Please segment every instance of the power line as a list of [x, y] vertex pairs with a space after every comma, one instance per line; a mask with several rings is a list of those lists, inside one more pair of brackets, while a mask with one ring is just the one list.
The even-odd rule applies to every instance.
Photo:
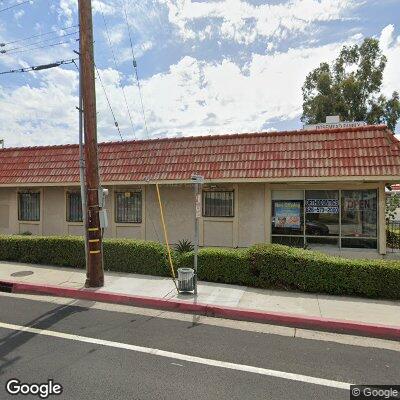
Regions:
[[[4, 47], [8, 45], [18, 43], [24, 41], [25, 41], [39, 37], [47, 36], [53, 34], [58, 34], [58, 32], [53, 30], [45, 33], [37, 34], [27, 37], [4, 43], [0, 43], [0, 47]], [[74, 25], [70, 27], [61, 28], [59, 29], [64, 31], [71, 29], [76, 28], [80, 25]]]
[[107, 101], [109, 107], [114, 120], [114, 124], [116, 127], [118, 131], [118, 132], [122, 142], [123, 140], [123, 138], [120, 130], [119, 125], [117, 121], [113, 110], [108, 96], [100, 74], [96, 65], [94, 65], [95, 67], [98, 78], [101, 85]]
[[27, 0], [25, 1], [24, 1], [20, 3], [7, 7], [3, 9], [0, 9], [0, 12], [6, 11], [10, 9], [14, 8], [18, 6], [20, 6], [27, 3], [31, 3], [31, 0]]
[[[116, 70], [118, 70], [118, 66], [110, 37], [110, 36], [107, 23], [103, 12], [103, 8], [101, 3], [99, 3], [100, 7], [100, 11], [102, 16], [106, 31], [107, 38], [108, 40], [108, 44], [111, 51], [114, 63]], [[126, 95], [124, 88], [121, 83], [120, 85], [121, 89], [122, 90], [125, 103], [129, 118], [133, 134], [136, 140], [136, 134], [134, 128], [133, 122]]]
[[[119, 125], [117, 121], [108, 96], [104, 85], [98, 70], [96, 64], [94, 64], [95, 69], [97, 74], [104, 93], [114, 121], [114, 125], [115, 125], [118, 131], [120, 137], [123, 142], [123, 138], [120, 130]], [[73, 62], [75, 66], [79, 73], [80, 73], [79, 67], [78, 66], [75, 61], [77, 59], [74, 59]], [[75, 51], [74, 52], [79, 55], [80, 55], [79, 52]]]
[[33, 46], [51, 41], [61, 38], [71, 36], [76, 34], [79, 32], [76, 32], [78, 31], [74, 32], [58, 36], [54, 38], [50, 38], [27, 44], [19, 47], [15, 47], [13, 48], [0, 50], [0, 54], [5, 54], [11, 52], [9, 51], [20, 50], [25, 49], [30, 47]]
[[60, 42], [48, 45], [22, 50], [8, 52], [5, 54], [13, 54], [22, 53], [30, 51], [32, 51], [40, 49], [48, 48], [64, 44], [66, 44], [71, 43], [68, 41], [62, 41], [64, 42]]
[[131, 32], [131, 28], [129, 23], [128, 16], [126, 11], [126, 7], [125, 0], [122, 1], [125, 16], [125, 20], [127, 25], [130, 44], [132, 57], [132, 62], [135, 75], [139, 94], [141, 105], [141, 109], [144, 122], [145, 129], [147, 137], [150, 138], [149, 134], [148, 129], [147, 121], [144, 108], [142, 92], [138, 74], [137, 65], [137, 63], [134, 55], [132, 37]]
[[33, 66], [17, 69], [6, 71], [0, 72], [0, 75], [8, 74], [13, 73], [21, 73], [33, 71], [37, 71], [49, 69], [57, 67], [62, 65], [66, 65], [74, 63], [76, 59], [72, 59], [68, 60], [65, 60], [57, 61], [53, 63], [40, 65], [38, 66]]

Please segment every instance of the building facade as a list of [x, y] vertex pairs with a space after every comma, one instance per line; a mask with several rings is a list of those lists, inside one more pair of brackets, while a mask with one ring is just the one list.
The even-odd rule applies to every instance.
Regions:
[[[205, 176], [202, 194], [202, 215], [200, 221], [200, 246], [244, 247], [263, 242], [283, 243], [296, 246], [327, 247], [334, 249], [373, 249], [382, 254], [386, 254], [385, 215], [385, 184], [400, 182], [400, 143], [385, 126], [366, 126], [355, 128], [213, 136], [99, 144], [99, 158], [103, 186], [109, 190], [106, 202], [109, 224], [104, 233], [108, 237], [163, 241], [159, 207], [154, 183], [159, 183], [170, 242], [175, 243], [182, 239], [193, 240], [195, 208], [191, 176], [195, 173]], [[66, 235], [83, 235], [78, 163], [78, 149], [75, 145], [0, 150], [0, 234]]]

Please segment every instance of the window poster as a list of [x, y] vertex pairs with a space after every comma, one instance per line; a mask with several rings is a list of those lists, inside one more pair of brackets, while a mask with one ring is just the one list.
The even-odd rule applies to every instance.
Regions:
[[338, 214], [339, 212], [339, 201], [336, 199], [307, 199], [306, 202], [306, 213], [319, 214]]
[[300, 202], [290, 201], [283, 201], [281, 202], [275, 202], [275, 212], [274, 221], [275, 227], [280, 228], [284, 228], [301, 229], [301, 211]]

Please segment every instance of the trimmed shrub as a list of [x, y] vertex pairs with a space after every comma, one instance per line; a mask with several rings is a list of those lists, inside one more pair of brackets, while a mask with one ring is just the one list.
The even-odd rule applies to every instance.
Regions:
[[[233, 284], [240, 284], [244, 285], [249, 284], [248, 261], [248, 251], [240, 249], [208, 248], [203, 248], [199, 250], [198, 257], [198, 276], [200, 280]], [[193, 267], [193, 252], [183, 254], [179, 258], [178, 263], [180, 267]]]
[[[207, 281], [243, 285], [262, 288], [269, 288], [333, 294], [400, 299], [400, 262], [380, 260], [353, 260], [334, 257], [320, 253], [276, 244], [260, 244], [247, 249], [200, 248], [198, 259], [198, 271], [199, 279]], [[0, 260], [84, 268], [84, 239], [77, 237], [4, 236], [0, 236]], [[121, 239], [105, 239], [104, 244], [105, 270], [161, 276], [171, 276], [165, 246], [155, 242]], [[174, 263], [175, 267], [193, 267], [193, 252], [181, 254], [173, 252]]]
[[11, 236], [0, 236], [0, 259], [7, 261], [15, 261], [28, 263], [56, 265], [73, 267], [84, 268], [85, 264], [84, 245], [83, 239], [78, 237], [53, 237], [17, 235]]
[[400, 298], [400, 263], [394, 261], [372, 260], [355, 260], [329, 256], [322, 253], [279, 245], [257, 245], [249, 248], [249, 271], [255, 279], [254, 284], [259, 287], [294, 289], [310, 292], [328, 293], [338, 295], [355, 295], [369, 297]]
[[107, 239], [103, 241], [104, 255], [104, 259], [105, 269], [111, 271], [125, 272], [161, 276], [170, 276], [170, 268], [168, 263], [166, 247], [159, 243], [147, 241], [139, 241], [124, 239]]
[[[0, 259], [6, 261], [13, 261], [29, 263], [55, 265], [81, 268], [85, 268], [84, 240], [79, 237], [52, 237], [30, 236], [20, 236], [0, 236]], [[128, 240], [108, 239], [103, 240], [104, 252], [104, 260], [105, 270], [164, 276], [169, 276], [169, 268], [167, 262], [165, 246], [154, 242]]]

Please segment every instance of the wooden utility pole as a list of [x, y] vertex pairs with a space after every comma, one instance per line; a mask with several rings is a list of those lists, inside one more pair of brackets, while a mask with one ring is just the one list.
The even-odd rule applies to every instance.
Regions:
[[84, 123], [85, 155], [85, 174], [87, 198], [87, 220], [88, 254], [86, 287], [100, 287], [104, 285], [103, 257], [102, 252], [102, 235], [99, 214], [100, 209], [99, 204], [99, 195], [100, 181], [98, 163], [96, 102], [95, 87], [94, 60], [93, 40], [92, 9], [91, 0], [78, 0], [80, 32], [80, 47], [82, 88]]

